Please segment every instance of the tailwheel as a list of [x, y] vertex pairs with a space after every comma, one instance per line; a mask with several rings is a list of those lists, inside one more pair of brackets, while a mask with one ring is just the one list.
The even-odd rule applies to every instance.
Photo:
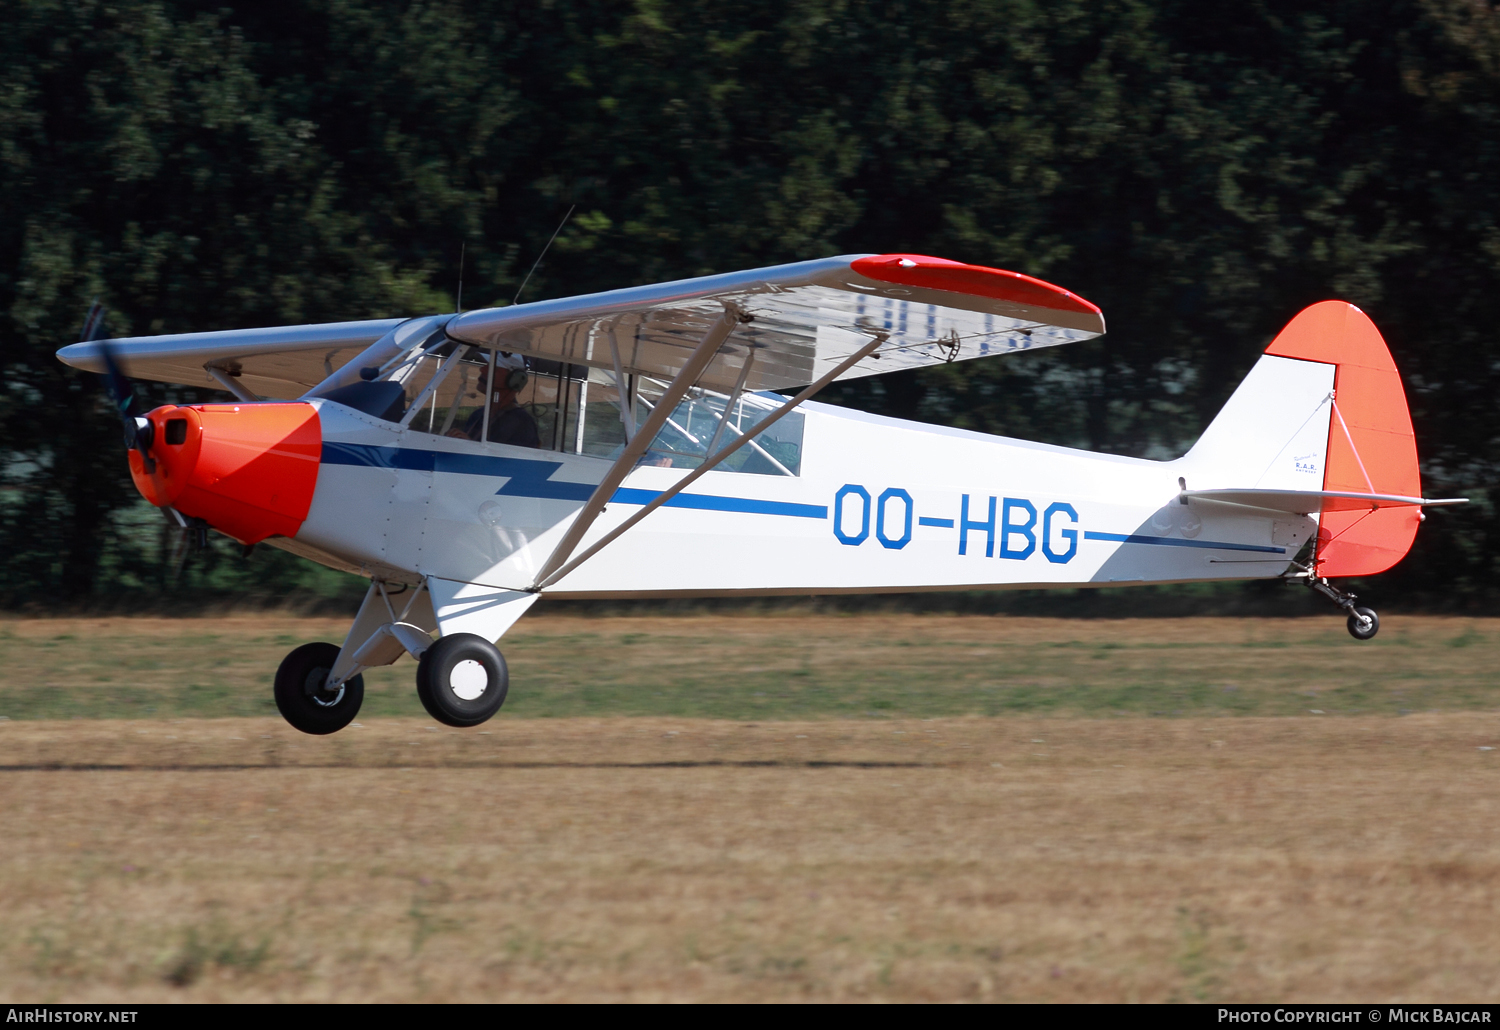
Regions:
[[363, 698], [363, 678], [356, 674], [330, 690], [327, 680], [341, 649], [337, 645], [321, 642], [303, 645], [289, 653], [279, 667], [275, 678], [274, 695], [280, 713], [295, 728], [305, 733], [317, 735], [331, 734], [347, 726], [358, 714]]
[[1379, 627], [1379, 617], [1373, 609], [1361, 606], [1352, 608], [1348, 616], [1347, 624], [1349, 633], [1357, 640], [1367, 640], [1372, 638], [1377, 634]]
[[417, 693], [424, 707], [438, 721], [453, 727], [471, 727], [485, 722], [501, 708], [508, 691], [508, 670], [503, 656], [493, 643], [475, 634], [458, 633], [443, 637], [422, 653], [417, 672]]
[[1379, 627], [1379, 617], [1372, 608], [1355, 605], [1357, 595], [1334, 586], [1325, 578], [1311, 578], [1307, 580], [1309, 587], [1329, 598], [1347, 613], [1347, 625], [1349, 633], [1357, 640], [1369, 640], [1377, 634]]

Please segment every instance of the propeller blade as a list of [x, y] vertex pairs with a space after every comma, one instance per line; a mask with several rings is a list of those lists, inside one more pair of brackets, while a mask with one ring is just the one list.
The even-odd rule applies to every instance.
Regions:
[[[140, 452], [148, 474], [155, 471], [155, 463], [149, 453], [154, 437], [154, 425], [140, 415], [136, 395], [132, 384], [122, 371], [115, 349], [106, 343], [101, 343], [101, 355], [106, 368], [103, 378], [107, 393], [121, 420], [125, 446]], [[105, 333], [103, 306], [96, 300], [91, 306], [81, 330], [81, 343], [102, 338]]]
[[171, 572], [170, 581], [175, 582], [179, 579], [191, 551], [190, 533], [184, 528], [179, 528], [175, 530], [169, 530], [172, 541], [167, 557]]
[[132, 385], [122, 372], [113, 348], [106, 344], [101, 344], [101, 351], [106, 370], [104, 379], [107, 392], [121, 419], [126, 433], [126, 446], [134, 446], [136, 427], [135, 420], [138, 416], [136, 396]]
[[174, 508], [166, 507], [162, 510], [170, 525], [169, 532], [173, 538], [167, 558], [172, 568], [171, 580], [176, 583], [190, 559], [196, 552], [206, 549], [208, 545], [207, 536], [208, 524], [201, 518], [184, 516]]

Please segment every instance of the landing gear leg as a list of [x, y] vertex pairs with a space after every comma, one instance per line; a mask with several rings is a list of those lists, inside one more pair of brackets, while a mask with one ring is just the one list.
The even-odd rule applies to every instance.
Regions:
[[1348, 614], [1347, 625], [1349, 633], [1357, 640], [1369, 640], [1377, 634], [1379, 627], [1379, 617], [1373, 609], [1355, 605], [1356, 595], [1333, 586], [1324, 578], [1308, 579], [1309, 586], [1332, 600]]

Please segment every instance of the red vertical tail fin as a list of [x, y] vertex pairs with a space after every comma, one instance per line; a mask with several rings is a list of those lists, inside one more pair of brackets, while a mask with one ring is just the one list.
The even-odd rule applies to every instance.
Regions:
[[[1305, 309], [1288, 324], [1267, 349], [1268, 354], [1335, 365], [1334, 408], [1330, 421], [1323, 490], [1422, 496], [1414, 434], [1402, 383], [1386, 343], [1373, 323], [1358, 307], [1339, 301], [1325, 301]], [[1410, 550], [1421, 516], [1418, 508], [1404, 507], [1362, 512], [1322, 512], [1315, 561], [1317, 575], [1327, 577], [1370, 575], [1392, 567]]]

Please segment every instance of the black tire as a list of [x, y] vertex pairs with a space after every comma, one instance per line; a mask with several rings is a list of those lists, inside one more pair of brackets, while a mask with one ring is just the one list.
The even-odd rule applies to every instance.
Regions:
[[[1377, 634], [1379, 629], [1379, 618], [1376, 612], [1368, 607], [1355, 607], [1349, 616], [1347, 623], [1349, 633], [1357, 640], [1369, 640]], [[1367, 624], [1361, 620], [1361, 616], [1368, 620]]]
[[508, 670], [503, 656], [493, 643], [475, 634], [459, 633], [442, 637], [421, 655], [417, 673], [417, 691], [424, 708], [439, 722], [456, 727], [475, 727], [491, 718], [502, 706], [508, 692]]
[[337, 692], [327, 693], [323, 688], [340, 651], [337, 645], [322, 642], [303, 645], [289, 653], [279, 667], [275, 678], [274, 695], [279, 712], [296, 729], [312, 735], [326, 735], [344, 728], [357, 716], [363, 701], [363, 680], [361, 675], [350, 677]]

